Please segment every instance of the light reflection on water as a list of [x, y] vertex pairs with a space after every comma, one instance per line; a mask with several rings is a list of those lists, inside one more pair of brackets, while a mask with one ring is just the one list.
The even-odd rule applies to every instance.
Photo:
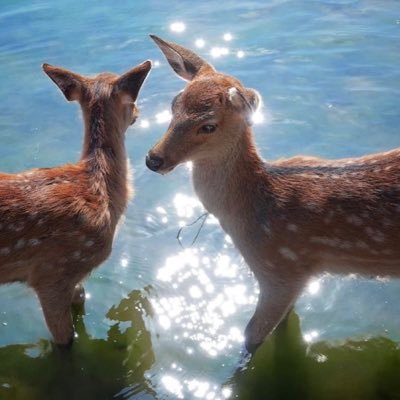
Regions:
[[[183, 250], [175, 239], [178, 229], [190, 223], [205, 211], [189, 187], [190, 162], [163, 178], [145, 169], [143, 157], [164, 132], [171, 118], [170, 102], [184, 84], [175, 76], [159, 51], [145, 36], [151, 32], [193, 48], [222, 71], [231, 73], [262, 94], [267, 106], [254, 119], [256, 141], [263, 156], [272, 159], [301, 153], [329, 157], [347, 157], [399, 146], [398, 125], [399, 68], [397, 3], [389, 0], [382, 6], [373, 1], [334, 1], [312, 2], [279, 0], [268, 2], [237, 2], [228, 7], [222, 2], [199, 2], [183, 9], [180, 1], [159, 3], [157, 9], [149, 2], [127, 2], [88, 6], [87, 2], [68, 3], [64, 0], [35, 6], [26, 1], [17, 3], [5, 0], [0, 8], [1, 85], [2, 111], [0, 115], [2, 170], [11, 172], [33, 167], [57, 165], [77, 159], [81, 143], [81, 120], [75, 107], [66, 103], [41, 73], [39, 66], [45, 61], [90, 74], [105, 70], [120, 72], [145, 59], [153, 59], [153, 71], [139, 97], [140, 118], [127, 135], [127, 148], [135, 169], [136, 197], [127, 210], [127, 220], [116, 239], [111, 259], [91, 275], [86, 285], [86, 331], [79, 329], [76, 364], [91, 372], [95, 359], [101, 370], [92, 384], [89, 379], [79, 380], [80, 369], [70, 383], [63, 381], [58, 386], [68, 391], [77, 386], [107, 387], [110, 396], [119, 392], [125, 398], [202, 398], [212, 400], [232, 397], [241, 378], [235, 375], [232, 388], [228, 382], [237, 366], [243, 342], [244, 328], [253, 311], [258, 291], [254, 279], [213, 216], [209, 216], [195, 246], [189, 247], [199, 225], [182, 230]], [[383, 335], [400, 342], [400, 323], [398, 318], [399, 284], [393, 280], [388, 282], [321, 276], [312, 280], [295, 306], [302, 325], [288, 331], [296, 339], [282, 343], [268, 352], [281, 337], [274, 337], [260, 349], [268, 355], [252, 372], [272, 376], [265, 387], [275, 389], [280, 376], [285, 386], [290, 387], [297, 378], [287, 373], [312, 359], [319, 364], [328, 364], [336, 357], [332, 343], [350, 338]], [[34, 373], [46, 365], [54, 382], [60, 383], [54, 371], [54, 356], [39, 345], [12, 346], [16, 343], [36, 343], [42, 338], [49, 339], [37, 301], [25, 286], [0, 287], [0, 351], [2, 359], [0, 390], [24, 389], [30, 377], [23, 375], [27, 364]], [[22, 371], [17, 382], [5, 366], [10, 353], [18, 357]], [[373, 360], [386, 350], [390, 361], [394, 351], [387, 342], [379, 345]], [[145, 300], [152, 304], [153, 312], [138, 312], [137, 305]], [[290, 346], [298, 342], [306, 349], [304, 359]], [[279, 356], [286, 351], [279, 375], [270, 374], [279, 364]], [[319, 369], [302, 381], [319, 382]], [[47, 381], [36, 385], [47, 394]], [[335, 372], [340, 371], [343, 360], [339, 358]], [[112, 374], [112, 383], [101, 378]]]
[[[182, 249], [176, 253], [168, 256], [161, 267], [157, 270], [155, 277], [166, 295], [160, 295], [161, 289], [157, 295], [150, 298], [161, 336], [171, 334], [174, 340], [182, 348], [180, 358], [184, 357], [189, 363], [198, 358], [215, 359], [232, 351], [238, 351], [243, 343], [243, 326], [234, 326], [235, 315], [244, 307], [254, 307], [257, 297], [257, 290], [248, 286], [248, 273], [240, 257], [231, 257], [232, 241], [226, 234], [223, 241], [224, 245], [220, 251], [211, 251], [200, 243], [193, 247]], [[180, 398], [190, 395], [203, 399], [222, 399], [230, 397], [230, 388], [222, 387], [216, 382], [202, 380], [187, 372], [183, 380], [176, 375], [183, 361], [173, 360], [169, 369], [161, 379], [165, 389]], [[179, 226], [185, 226], [205, 211], [195, 196], [189, 196], [183, 193], [177, 193], [169, 204], [174, 206], [167, 209], [162, 206], [156, 206], [155, 211], [160, 217], [179, 221]], [[181, 234], [185, 243], [193, 231], [183, 231]], [[207, 221], [207, 226], [215, 226], [218, 222], [214, 217]]]

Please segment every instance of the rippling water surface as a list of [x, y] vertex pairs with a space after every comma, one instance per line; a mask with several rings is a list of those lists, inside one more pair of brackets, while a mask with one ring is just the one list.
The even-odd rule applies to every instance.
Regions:
[[51, 166], [78, 160], [82, 138], [82, 122], [77, 104], [68, 104], [39, 67], [44, 61], [86, 74], [108, 71], [120, 73], [146, 59], [154, 60], [154, 68], [140, 95], [141, 117], [128, 133], [126, 143], [135, 172], [136, 195], [117, 236], [111, 258], [88, 278], [85, 313], [78, 312], [75, 318], [79, 337], [70, 353], [62, 353], [52, 348], [39, 305], [32, 291], [21, 285], [0, 286], [0, 399], [107, 399], [114, 398], [165, 399], [258, 399], [277, 398], [354, 399], [399, 398], [400, 282], [317, 276], [298, 301], [292, 315], [263, 346], [247, 368], [238, 369], [245, 326], [255, 306], [258, 288], [252, 275], [214, 218], [208, 218], [194, 246], [190, 246], [198, 225], [182, 232], [183, 249], [176, 239], [178, 228], [195, 220], [204, 212], [189, 183], [190, 166], [182, 166], [167, 176], [159, 176], [146, 169], [143, 156], [168, 127], [170, 100], [185, 84], [175, 76], [147, 34], [153, 33], [196, 49], [219, 69], [234, 75], [263, 94], [265, 106], [254, 128], [258, 146], [264, 158], [275, 159], [301, 153], [332, 158], [356, 156], [400, 146], [400, 3], [396, 0], [292, 0], [201, 2], [167, 1], [51, 1], [3, 0], [0, 4], [0, 97], [1, 171], [14, 172], [37, 166]]

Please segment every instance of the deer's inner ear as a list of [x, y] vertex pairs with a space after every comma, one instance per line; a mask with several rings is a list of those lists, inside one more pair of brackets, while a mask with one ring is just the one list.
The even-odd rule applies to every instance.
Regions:
[[52, 66], [48, 64], [43, 64], [42, 69], [58, 87], [62, 92], [67, 100], [70, 101], [79, 100], [81, 95], [83, 83], [83, 79], [80, 75], [67, 70], [63, 68]]
[[168, 62], [177, 75], [187, 81], [191, 81], [197, 75], [203, 71], [214, 71], [214, 68], [194, 52], [184, 47], [174, 43], [166, 41], [154, 35], [149, 35], [155, 42], [164, 54]]
[[245, 92], [245, 96], [247, 97], [248, 101], [252, 108], [253, 112], [256, 112], [262, 105], [262, 98], [258, 91], [257, 90], [248, 88]]
[[151, 61], [145, 61], [145, 62], [135, 67], [128, 71], [118, 78], [116, 82], [115, 81], [114, 91], [120, 94], [125, 98], [127, 102], [135, 102], [138, 96], [140, 90], [145, 80], [151, 69]]

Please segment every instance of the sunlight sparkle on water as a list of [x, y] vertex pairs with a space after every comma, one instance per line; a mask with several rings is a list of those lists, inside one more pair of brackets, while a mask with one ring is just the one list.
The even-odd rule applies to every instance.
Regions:
[[198, 38], [197, 40], [196, 38], [195, 45], [198, 48], [203, 48], [205, 46], [205, 42], [204, 39], [200, 38]]
[[190, 218], [194, 216], [195, 209], [201, 210], [202, 206], [200, 202], [194, 197], [189, 196], [181, 193], [177, 193], [174, 198], [173, 201], [178, 217], [186, 218]]
[[170, 24], [170, 30], [174, 32], [180, 33], [185, 31], [186, 27], [186, 26], [183, 22], [179, 21]]
[[253, 114], [252, 119], [252, 120], [254, 124], [259, 124], [263, 123], [265, 118], [264, 117], [263, 112], [262, 114], [261, 110], [258, 110]]
[[179, 398], [183, 398], [183, 393], [182, 391], [183, 387], [179, 381], [179, 380], [171, 376], [167, 375], [166, 375], [161, 378], [162, 385], [163, 384], [167, 391], [174, 394], [175, 395]]
[[243, 58], [245, 55], [244, 51], [240, 50], [238, 52], [237, 50], [236, 56], [239, 58]]
[[156, 122], [159, 124], [170, 122], [172, 116], [169, 110], [165, 110], [161, 112], [160, 112], [155, 115]]
[[123, 268], [126, 268], [128, 266], [129, 262], [129, 261], [128, 257], [124, 256], [122, 256], [121, 259], [120, 263]]
[[212, 57], [215, 58], [217, 58], [224, 55], [228, 55], [229, 53], [230, 52], [228, 48], [224, 47], [213, 47], [210, 52]]
[[156, 209], [157, 212], [161, 214], [166, 215], [167, 213], [165, 209], [166, 208], [164, 208], [160, 206], [159, 205]]
[[[170, 329], [177, 337], [194, 344], [204, 353], [213, 358], [233, 347], [243, 342], [243, 332], [237, 326], [229, 326], [229, 318], [239, 311], [245, 306], [255, 304], [257, 298], [249, 294], [246, 284], [237, 282], [239, 278], [239, 265], [233, 262], [231, 257], [222, 253], [215, 257], [203, 256], [201, 251], [191, 248], [167, 258], [164, 265], [158, 270], [157, 279], [163, 282], [173, 282], [175, 291], [180, 296], [167, 296], [150, 299], [157, 318], [162, 329]], [[219, 286], [221, 290], [214, 290]], [[234, 278], [236, 282], [230, 282]]]
[[149, 120], [145, 119], [143, 119], [142, 121], [141, 119], [140, 126], [142, 128], [149, 128], [150, 124]]
[[226, 33], [223, 35], [223, 39], [226, 41], [230, 41], [234, 38], [233, 37], [231, 33]]
[[170, 328], [171, 324], [170, 320], [167, 316], [163, 315], [162, 314], [159, 318], [159, 322], [162, 327], [166, 330], [168, 330]]
[[313, 295], [317, 294], [320, 290], [320, 281], [318, 280], [314, 280], [310, 282], [307, 288], [307, 291], [312, 295]]
[[201, 298], [203, 293], [202, 292], [198, 286], [197, 286], [194, 285], [189, 288], [189, 293], [192, 298]]
[[306, 343], [310, 343], [314, 341], [319, 337], [319, 333], [317, 331], [313, 330], [313, 331], [306, 333], [303, 336], [303, 338]]

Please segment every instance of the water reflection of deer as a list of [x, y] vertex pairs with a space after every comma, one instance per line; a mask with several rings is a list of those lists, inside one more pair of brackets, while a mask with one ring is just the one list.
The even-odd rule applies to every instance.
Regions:
[[[143, 317], [152, 314], [151, 305], [142, 292], [134, 290], [116, 306], [111, 307], [106, 316], [115, 323], [109, 329], [107, 339], [92, 339], [87, 334], [81, 312], [75, 314], [75, 325], [79, 336], [73, 348], [68, 351], [62, 351], [44, 340], [35, 345], [12, 345], [0, 348], [0, 399], [4, 400], [69, 399], [96, 399], [127, 398], [135, 394], [142, 393], [145, 398], [154, 398], [154, 393], [145, 375], [155, 361], [150, 334], [145, 325]], [[131, 324], [125, 331], [122, 326], [125, 322]]]
[[398, 344], [387, 338], [380, 337], [331, 343], [322, 341], [311, 344], [306, 344], [301, 333], [299, 317], [292, 311], [271, 336], [271, 340], [263, 344], [259, 350], [246, 367], [238, 369], [228, 383], [231, 387], [234, 395], [241, 400], [266, 399], [272, 400], [299, 399], [325, 400], [329, 399], [356, 400], [389, 399], [400, 399], [400, 382], [398, 375], [400, 368], [400, 349]]

